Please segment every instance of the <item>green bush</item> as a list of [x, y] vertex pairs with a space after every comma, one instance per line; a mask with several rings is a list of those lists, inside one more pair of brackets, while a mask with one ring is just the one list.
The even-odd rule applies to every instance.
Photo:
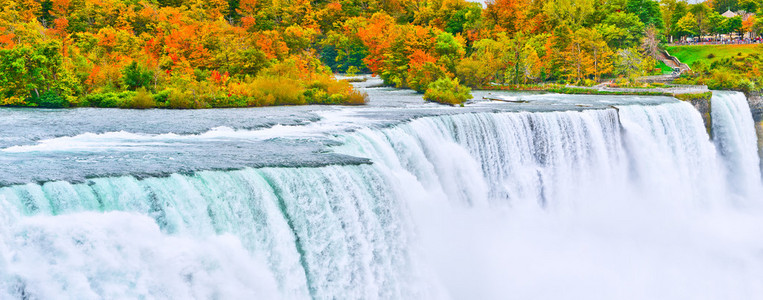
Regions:
[[185, 109], [198, 108], [197, 103], [195, 103], [191, 94], [187, 92], [180, 91], [176, 89], [171, 89], [169, 92], [167, 104], [167, 108], [178, 109]]
[[112, 93], [114, 92], [105, 93], [91, 94], [85, 97], [84, 101], [81, 104], [81, 106], [85, 106], [106, 108], [110, 108], [125, 107], [127, 102], [128, 102], [134, 97], [136, 93], [129, 91], [118, 93]]
[[712, 92], [704, 92], [706, 93], [690, 94], [677, 94], [673, 96], [678, 99], [683, 101], [702, 100], [710, 100], [712, 97]]
[[134, 96], [127, 101], [123, 102], [121, 107], [126, 108], [143, 109], [154, 108], [156, 107], [156, 103], [153, 96], [148, 92], [145, 88], [141, 87], [136, 92]]
[[34, 106], [45, 108], [60, 108], [69, 107], [69, 102], [65, 99], [53, 91], [49, 90], [38, 96], [32, 97], [28, 102]]
[[168, 99], [170, 92], [169, 90], [164, 90], [157, 93], [153, 94], [154, 102], [160, 107], [166, 107]]
[[329, 98], [330, 95], [323, 89], [317, 88], [311, 88], [307, 90], [306, 90], [304, 94], [306, 99], [307, 99], [308, 103], [315, 104], [328, 104]]
[[583, 79], [579, 84], [583, 86], [590, 87], [594, 86], [598, 84], [598, 82], [590, 79]]
[[471, 94], [471, 89], [461, 86], [458, 79], [451, 79], [447, 77], [443, 77], [430, 84], [424, 95], [424, 100], [447, 104], [455, 105], [458, 104], [463, 104], [467, 100], [473, 98]]
[[747, 93], [758, 90], [756, 83], [746, 78], [739, 80], [737, 84], [737, 89]]

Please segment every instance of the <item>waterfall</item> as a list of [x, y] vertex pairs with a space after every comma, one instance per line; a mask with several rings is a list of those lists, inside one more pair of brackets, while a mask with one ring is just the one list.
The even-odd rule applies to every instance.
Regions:
[[[409, 277], [408, 233], [403, 206], [386, 192], [389, 188], [377, 172], [369, 166], [334, 166], [321, 168], [243, 170], [228, 172], [203, 172], [190, 176], [175, 175], [165, 178], [134, 179], [129, 177], [94, 179], [84, 184], [54, 182], [4, 188], [0, 193], [11, 219], [4, 222], [2, 228], [11, 228], [3, 237], [7, 251], [3, 255], [9, 266], [4, 283], [16, 298], [24, 294], [46, 299], [51, 295], [68, 294], [77, 299], [158, 297], [177, 298], [213, 298], [236, 299], [256, 297], [325, 298], [334, 295], [346, 295], [355, 298], [397, 298], [418, 293], [405, 287], [416, 279]], [[88, 211], [108, 212], [104, 214], [94, 214]]]
[[93, 178], [83, 183], [53, 182], [0, 188], [0, 299], [43, 299], [59, 297], [82, 299], [121, 298], [175, 299], [328, 298], [400, 299], [493, 298], [641, 298], [751, 297], [763, 293], [761, 262], [757, 252], [763, 245], [754, 229], [762, 225], [757, 211], [741, 211], [735, 204], [759, 201], [760, 173], [748, 167], [757, 150], [750, 147], [748, 123], [737, 95], [721, 95], [722, 100], [713, 99], [714, 143], [709, 138], [699, 113], [684, 101], [653, 106], [623, 106], [611, 109], [557, 112], [474, 113], [421, 118], [389, 128], [370, 127], [335, 135], [338, 153], [371, 159], [372, 164], [293, 168], [268, 168], [202, 172], [158, 178]]
[[758, 140], [751, 111], [744, 94], [739, 92], [716, 92], [712, 99], [712, 109], [713, 131], [717, 136], [714, 140], [717, 147], [725, 159], [726, 167], [730, 175], [728, 178], [730, 183], [734, 188], [734, 192], [746, 198], [753, 196], [763, 197], [763, 190], [759, 189], [761, 180], [760, 159], [758, 153]]

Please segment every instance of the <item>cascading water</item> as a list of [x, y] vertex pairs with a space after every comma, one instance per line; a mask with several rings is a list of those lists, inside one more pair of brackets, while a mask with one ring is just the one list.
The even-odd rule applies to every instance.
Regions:
[[728, 179], [737, 194], [746, 199], [754, 196], [763, 197], [763, 192], [760, 188], [761, 172], [759, 168], [760, 158], [757, 154], [758, 148], [754, 122], [745, 95], [741, 93], [716, 92], [712, 100], [712, 107], [713, 133], [718, 135], [713, 139], [724, 159], [729, 175]]
[[[700, 116], [688, 103], [679, 102], [653, 106], [624, 106], [609, 109], [559, 112], [475, 113], [421, 118], [389, 128], [365, 128], [337, 135], [336, 152], [371, 159], [370, 165], [341, 165], [312, 168], [270, 168], [206, 172], [140, 180], [131, 177], [97, 178], [81, 183], [53, 182], [12, 186], [0, 189], [0, 299], [44, 299], [60, 297], [81, 299], [122, 298], [172, 299], [331, 298], [600, 298], [604, 299], [749, 298], [763, 294], [763, 261], [759, 255], [760, 201], [760, 173], [749, 167], [757, 150], [748, 137], [752, 126], [736, 93], [713, 98], [715, 145], [709, 139]], [[735, 204], [746, 202], [745, 211]]]

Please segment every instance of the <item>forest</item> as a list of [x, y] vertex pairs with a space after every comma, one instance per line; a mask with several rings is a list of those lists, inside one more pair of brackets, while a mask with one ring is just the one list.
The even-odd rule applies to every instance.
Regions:
[[[0, 106], [42, 107], [203, 108], [317, 104], [364, 104], [367, 96], [355, 90], [349, 82], [335, 79], [334, 73], [373, 73], [391, 87], [409, 88], [425, 94], [425, 99], [453, 104], [468, 100], [469, 88], [479, 89], [500, 86], [526, 86], [548, 82], [590, 85], [607, 77], [627, 82], [641, 76], [663, 73], [656, 53], [668, 43], [688, 37], [736, 32], [754, 37], [763, 30], [763, 18], [721, 17], [726, 10], [763, 14], [763, 0], [714, 0], [696, 4], [673, 0], [491, 0], [484, 4], [459, 0], [189, 0], [0, 0]], [[763, 83], [761, 51], [703, 65], [681, 80], [686, 83], [703, 83], [730, 88], [759, 89]]]

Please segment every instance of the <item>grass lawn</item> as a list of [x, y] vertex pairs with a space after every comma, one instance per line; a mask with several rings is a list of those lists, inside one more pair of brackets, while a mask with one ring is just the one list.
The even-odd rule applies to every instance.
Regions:
[[[695, 61], [704, 60], [708, 65], [716, 60], [735, 56], [740, 53], [745, 54], [759, 52], [757, 53], [763, 52], [763, 46], [756, 44], [750, 44], [748, 45], [703, 45], [681, 46], [675, 46], [667, 47], [666, 50], [672, 55], [678, 58], [682, 62], [687, 64], [691, 67]], [[711, 53], [715, 57], [708, 58]]]
[[670, 74], [673, 72], [672, 68], [668, 66], [662, 61], [658, 61], [657, 69], [658, 68], [661, 70], [663, 75]]

